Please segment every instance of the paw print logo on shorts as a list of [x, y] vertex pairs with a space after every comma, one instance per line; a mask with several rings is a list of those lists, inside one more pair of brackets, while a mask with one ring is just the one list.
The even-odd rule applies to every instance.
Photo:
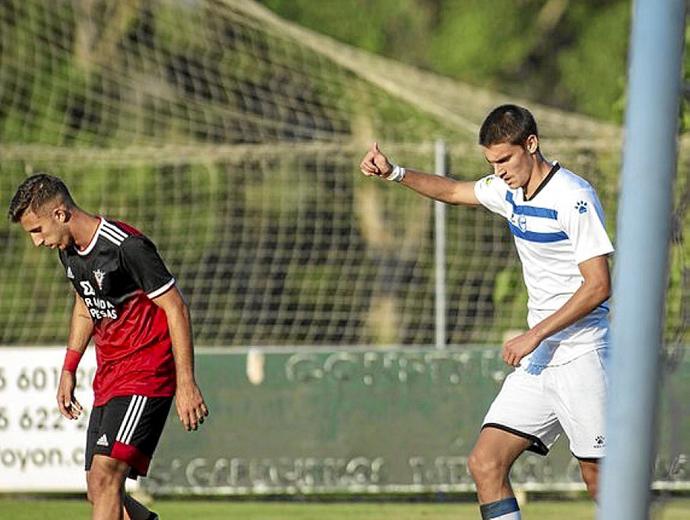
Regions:
[[600, 447], [604, 445], [605, 441], [605, 440], [604, 436], [600, 435], [599, 435], [595, 437], [596, 444], [597, 446], [595, 447]]
[[588, 206], [586, 201], [578, 201], [575, 206], [575, 210], [576, 208], [580, 214], [586, 213], [588, 208], [587, 206]]

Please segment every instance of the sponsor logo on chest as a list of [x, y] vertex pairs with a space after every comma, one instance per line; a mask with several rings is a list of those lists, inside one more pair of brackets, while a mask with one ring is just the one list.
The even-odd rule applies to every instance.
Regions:
[[[118, 318], [117, 308], [111, 302], [106, 299], [98, 297], [92, 282], [87, 280], [78, 282], [81, 288], [81, 295], [87, 307], [92, 318], [96, 320], [107, 318], [114, 320]], [[92, 271], [94, 279], [99, 291], [103, 292], [103, 284], [106, 273], [100, 269]]]

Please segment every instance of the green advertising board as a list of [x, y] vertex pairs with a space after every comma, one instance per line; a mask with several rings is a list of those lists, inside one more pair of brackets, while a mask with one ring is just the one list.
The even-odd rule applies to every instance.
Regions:
[[[172, 412], [149, 475], [141, 484], [153, 494], [187, 493], [231, 495], [254, 494], [466, 492], [474, 489], [465, 465], [485, 412], [510, 369], [501, 360], [499, 348], [476, 348], [304, 349], [208, 349], [197, 354], [197, 375], [212, 414], [199, 431], [185, 432]], [[667, 378], [660, 418], [660, 450], [655, 474], [656, 488], [690, 489], [687, 456], [690, 451], [690, 362], [680, 358]], [[528, 452], [516, 462], [511, 476], [515, 486], [529, 491], [582, 489], [578, 466], [569, 453], [567, 439], [561, 438], [547, 458]]]

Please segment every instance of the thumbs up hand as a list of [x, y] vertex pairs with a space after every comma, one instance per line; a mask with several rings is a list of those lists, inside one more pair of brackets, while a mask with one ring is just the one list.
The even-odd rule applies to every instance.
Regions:
[[391, 174], [393, 167], [387, 158], [380, 150], [377, 142], [374, 142], [372, 146], [366, 154], [360, 164], [360, 169], [365, 176], [377, 176], [385, 178]]

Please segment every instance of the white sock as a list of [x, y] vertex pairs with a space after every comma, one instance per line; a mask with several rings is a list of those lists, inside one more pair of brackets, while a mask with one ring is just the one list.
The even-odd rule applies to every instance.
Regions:
[[491, 520], [521, 520], [521, 515], [520, 511], [515, 511], [499, 516], [500, 517], [495, 517]]

